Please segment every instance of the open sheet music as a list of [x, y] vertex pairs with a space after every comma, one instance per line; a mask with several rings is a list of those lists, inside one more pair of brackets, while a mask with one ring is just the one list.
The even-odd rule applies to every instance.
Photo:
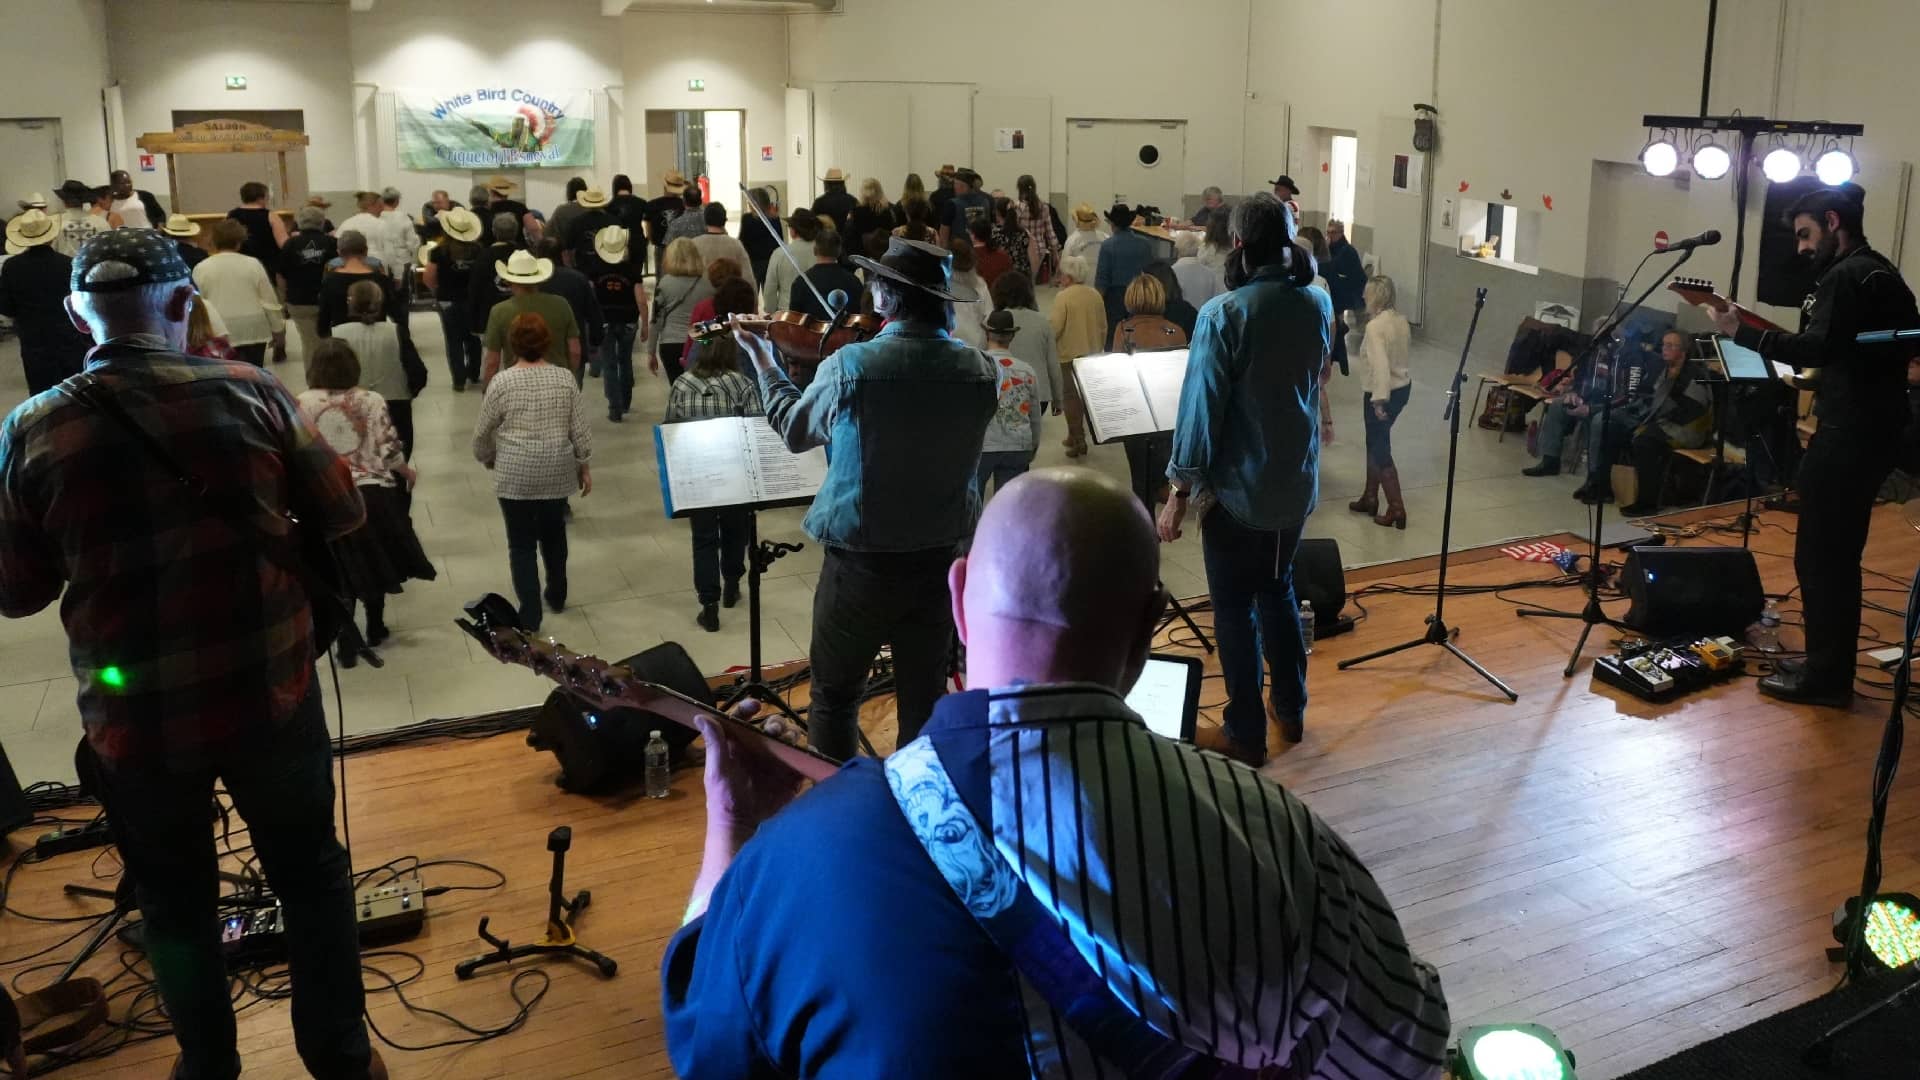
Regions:
[[1171, 432], [1174, 428], [1189, 355], [1187, 348], [1130, 354], [1114, 353], [1082, 357], [1072, 362], [1073, 377], [1077, 380], [1095, 442], [1106, 443], [1126, 437]]
[[723, 417], [654, 426], [662, 494], [669, 517], [697, 510], [802, 503], [816, 495], [825, 480], [827, 465], [824, 449], [816, 447], [800, 454], [791, 453], [763, 416]]

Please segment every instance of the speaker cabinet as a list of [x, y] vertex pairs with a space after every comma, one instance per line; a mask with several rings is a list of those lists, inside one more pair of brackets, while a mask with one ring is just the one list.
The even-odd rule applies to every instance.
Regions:
[[1632, 603], [1623, 621], [1629, 626], [1652, 637], [1727, 635], [1739, 637], [1759, 618], [1765, 600], [1753, 553], [1742, 548], [1642, 546], [1630, 549], [1623, 572], [1622, 584]]
[[[562, 769], [556, 783], [567, 791], [579, 793], [605, 792], [644, 776], [645, 747], [653, 730], [661, 730], [675, 768], [684, 763], [688, 747], [698, 735], [678, 723], [647, 712], [628, 708], [601, 709], [557, 688], [545, 702], [526, 740], [533, 749], [552, 752]], [[669, 641], [618, 662], [643, 680], [661, 685], [696, 700], [713, 705], [715, 698], [699, 669], [680, 645]]]
[[1301, 540], [1294, 564], [1294, 584], [1297, 602], [1311, 602], [1315, 615], [1316, 637], [1330, 636], [1325, 632], [1341, 628], [1341, 614], [1348, 597], [1344, 582], [1344, 570], [1337, 541], [1329, 537]]

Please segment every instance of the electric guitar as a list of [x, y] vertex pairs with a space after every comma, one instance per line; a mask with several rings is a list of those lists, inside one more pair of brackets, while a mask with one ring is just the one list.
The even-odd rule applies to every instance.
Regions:
[[1688, 303], [1703, 306], [1715, 312], [1733, 311], [1744, 326], [1763, 331], [1786, 332], [1784, 328], [1773, 322], [1717, 293], [1714, 283], [1709, 279], [1678, 277], [1668, 285], [1668, 289], [1682, 297]]
[[841, 763], [752, 722], [732, 715], [635, 676], [628, 668], [571, 650], [550, 637], [540, 638], [521, 627], [512, 604], [494, 593], [465, 605], [466, 617], [455, 622], [499, 662], [523, 666], [552, 680], [571, 694], [602, 709], [629, 708], [659, 717], [704, 734], [708, 726], [724, 730], [734, 745], [817, 783], [838, 771]]

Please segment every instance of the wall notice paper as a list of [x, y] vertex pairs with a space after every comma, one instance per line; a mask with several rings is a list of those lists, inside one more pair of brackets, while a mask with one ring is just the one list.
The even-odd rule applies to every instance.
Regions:
[[817, 494], [826, 477], [827, 459], [822, 447], [799, 454], [792, 453], [763, 417], [724, 417], [654, 426], [663, 498], [669, 518], [694, 510], [803, 503]]
[[1072, 362], [1072, 374], [1078, 383], [1095, 442], [1104, 444], [1124, 437], [1154, 434], [1173, 431], [1187, 367], [1187, 348], [1135, 354], [1106, 354], [1083, 357]]
[[1392, 163], [1392, 175], [1390, 185], [1392, 190], [1404, 193], [1419, 194], [1423, 189], [1423, 174], [1425, 159], [1423, 154], [1395, 154]]
[[594, 164], [594, 124], [590, 92], [577, 89], [531, 89], [510, 84], [501, 86], [395, 91], [395, 119], [400, 167], [412, 170], [484, 169], [515, 167], [580, 167]]
[[1024, 129], [1018, 128], [997, 128], [995, 134], [995, 147], [998, 152], [1007, 152], [1023, 150], [1027, 147]]

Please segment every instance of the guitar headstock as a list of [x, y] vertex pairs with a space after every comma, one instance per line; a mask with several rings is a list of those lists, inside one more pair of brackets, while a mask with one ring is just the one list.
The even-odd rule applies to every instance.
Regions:
[[556, 682], [577, 695], [603, 707], [638, 704], [654, 693], [652, 685], [636, 678], [630, 670], [591, 655], [575, 652], [551, 637], [540, 637], [524, 629], [511, 602], [496, 594], [488, 594], [463, 606], [468, 618], [455, 621], [492, 656], [500, 661], [525, 667]]

